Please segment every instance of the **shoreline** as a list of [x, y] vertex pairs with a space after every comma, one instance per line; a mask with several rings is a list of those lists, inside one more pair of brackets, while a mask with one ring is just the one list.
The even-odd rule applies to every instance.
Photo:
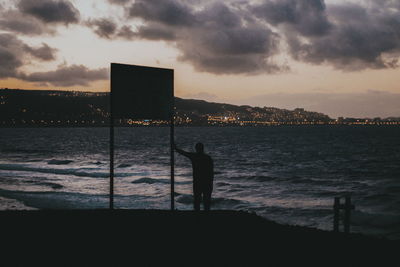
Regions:
[[[259, 124], [251, 125], [228, 125], [230, 124], [222, 125], [192, 125], [174, 124], [175, 127], [182, 128], [199, 128], [197, 127], [206, 128], [258, 128], [281, 127], [346, 127], [386, 127], [395, 128], [400, 126], [400, 122], [396, 123], [367, 124], [350, 123], [348, 124], [326, 123], [322, 124], [318, 123], [307, 124], [295, 123], [287, 123], [265, 124], [257, 125]], [[54, 124], [43, 124], [37, 125], [38, 124], [25, 125], [22, 124], [18, 125], [0, 125], [0, 129], [14, 129], [37, 128], [109, 128], [111, 125], [105, 125], [101, 124], [97, 125], [86, 124], [78, 125], [72, 125], [64, 124], [60, 125]], [[164, 124], [162, 125], [157, 124], [153, 125], [115, 125], [115, 128], [167, 128], [171, 126], [168, 124]]]
[[1, 207], [0, 212], [7, 211], [23, 211], [38, 210], [37, 208], [31, 207], [27, 205], [22, 201], [13, 198], [5, 197], [0, 195], [0, 199]]

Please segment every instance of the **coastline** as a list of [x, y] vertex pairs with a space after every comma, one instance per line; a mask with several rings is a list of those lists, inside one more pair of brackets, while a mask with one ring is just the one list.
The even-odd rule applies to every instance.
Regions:
[[[17, 244], [20, 250], [33, 250], [38, 249], [52, 255], [68, 253], [69, 259], [74, 258], [82, 251], [92, 250], [105, 253], [116, 260], [124, 258], [131, 258], [133, 263], [139, 260], [145, 264], [140, 266], [226, 266], [268, 266], [271, 262], [278, 266], [309, 265], [328, 266], [364, 266], [372, 264], [376, 266], [387, 266], [395, 255], [400, 242], [383, 239], [357, 234], [334, 233], [305, 227], [282, 225], [265, 219], [254, 214], [237, 211], [215, 211], [207, 212], [152, 210], [40, 210], [38, 211], [0, 211], [0, 220], [6, 237], [2, 240], [7, 244]], [[38, 248], [36, 243], [40, 240], [43, 246]]]

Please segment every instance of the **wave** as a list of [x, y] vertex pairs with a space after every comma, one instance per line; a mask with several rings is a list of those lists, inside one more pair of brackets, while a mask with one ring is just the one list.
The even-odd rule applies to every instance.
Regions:
[[36, 208], [30, 207], [26, 205], [21, 201], [15, 200], [17, 199], [7, 198], [0, 196], [0, 210], [36, 210]]
[[[230, 177], [230, 179], [237, 180], [251, 181], [263, 183], [274, 181], [289, 183], [294, 184], [301, 184], [324, 185], [337, 185], [338, 181], [336, 179], [332, 179], [326, 178], [328, 179], [318, 178], [312, 178], [297, 176], [296, 175], [292, 176], [285, 176], [277, 177], [279, 176], [259, 175], [250, 175], [248, 176], [236, 176]], [[356, 187], [360, 184], [356, 182], [355, 182], [353, 182]]]
[[374, 193], [376, 192], [372, 193], [364, 197], [364, 200], [368, 201], [381, 200], [387, 200], [392, 198], [392, 196], [388, 194], [384, 193]]
[[31, 154], [50, 154], [54, 152], [50, 150], [38, 149], [31, 149], [9, 148], [5, 148], [7, 149], [2, 149], [1, 152], [6, 153], [14, 153]]
[[242, 201], [236, 199], [226, 198], [221, 197], [219, 198], [212, 198], [212, 204], [218, 204], [222, 205], [231, 206], [237, 205], [243, 203]]
[[42, 162], [42, 160], [40, 159], [27, 159], [23, 162], [29, 163]]
[[[242, 203], [242, 201], [234, 199], [229, 198], [217, 197], [218, 198], [213, 198], [211, 199], [212, 203], [212, 205], [222, 205], [230, 207], [232, 207]], [[176, 199], [177, 202], [183, 204], [193, 204], [193, 195], [185, 194], [180, 194]]]
[[129, 164], [120, 164], [116, 167], [121, 168], [125, 168], [130, 167], [133, 165]]
[[50, 187], [54, 189], [60, 189], [64, 187], [65, 186], [56, 183], [48, 182], [41, 182], [30, 180], [32, 181], [26, 181], [29, 183], [36, 184], [34, 185], [46, 186]]
[[[338, 178], [323, 178], [319, 177], [309, 178], [305, 177], [293, 176], [294, 177], [289, 177], [284, 179], [289, 183], [297, 185], [297, 184], [302, 185], [325, 186], [332, 187], [334, 187], [339, 186], [344, 184], [345, 183], [341, 180], [336, 179]], [[346, 181], [346, 185], [354, 187], [358, 187], [363, 185], [359, 183], [354, 181]]]
[[249, 176], [235, 176], [230, 178], [230, 179], [237, 180], [244, 180], [260, 182], [266, 182], [276, 180], [280, 178], [276, 177], [273, 177], [265, 175], [251, 175]]
[[3, 197], [14, 199], [21, 202], [25, 205], [31, 207], [42, 209], [87, 209], [106, 208], [108, 205], [109, 196], [105, 194], [94, 195], [90, 194], [79, 193], [65, 192], [44, 192], [22, 191], [17, 191], [0, 189], [0, 196]]
[[396, 193], [396, 194], [400, 193], [400, 186], [398, 185], [392, 185], [394, 186], [390, 186], [386, 188], [385, 189], [385, 193]]
[[[70, 175], [82, 177], [101, 178], [108, 178], [109, 176], [109, 172], [88, 171], [87, 169], [65, 169], [43, 168], [33, 167], [29, 166], [16, 164], [0, 164], [0, 170], [19, 171], [35, 172], [51, 174], [64, 175]], [[130, 176], [133, 174], [125, 173], [115, 173], [115, 177], [125, 177]], [[94, 169], [97, 170], [99, 169]]]
[[[164, 184], [170, 184], [170, 179], [163, 179], [157, 178], [159, 179], [154, 178], [144, 177], [133, 181], [131, 183], [135, 184], [139, 184], [143, 183], [148, 184], [157, 184], [155, 183]], [[175, 184], [191, 184], [191, 181], [175, 181]]]
[[183, 204], [192, 204], [193, 202], [193, 196], [191, 195], [183, 194], [179, 196], [176, 199], [177, 202]]
[[352, 214], [351, 221], [353, 225], [366, 226], [370, 226], [379, 228], [386, 227], [395, 226], [399, 226], [400, 224], [400, 215], [396, 214], [389, 214], [373, 213], [369, 213], [358, 210], [357, 210], [353, 213]]
[[141, 178], [131, 182], [134, 184], [141, 184], [139, 183], [153, 184], [157, 183], [168, 184], [170, 183], [170, 180], [166, 179], [157, 179], [145, 177], [143, 178]]
[[351, 191], [347, 192], [340, 191], [339, 189], [337, 190], [321, 190], [314, 192], [313, 193], [314, 196], [321, 197], [328, 197], [333, 199], [335, 197], [349, 195], [351, 195]]
[[59, 160], [53, 159], [47, 162], [50, 165], [67, 165], [73, 162], [72, 160]]
[[243, 191], [243, 189], [237, 188], [231, 188], [227, 190], [228, 193], [232, 193], [241, 192]]
[[217, 182], [216, 185], [219, 186], [230, 186], [231, 184], [224, 182]]
[[247, 177], [247, 180], [250, 180], [260, 182], [266, 182], [275, 180], [279, 179], [278, 177], [274, 177], [262, 175], [257, 175], [259, 176], [251, 176]]

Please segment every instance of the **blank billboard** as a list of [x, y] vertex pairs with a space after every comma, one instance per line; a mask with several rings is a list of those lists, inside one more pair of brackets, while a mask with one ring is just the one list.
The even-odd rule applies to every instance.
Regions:
[[131, 65], [112, 63], [111, 66], [111, 106], [114, 119], [132, 119], [139, 120], [143, 119], [156, 120], [170, 120], [172, 115], [173, 108], [174, 94], [173, 86], [174, 80], [174, 73], [172, 69], [168, 69]]

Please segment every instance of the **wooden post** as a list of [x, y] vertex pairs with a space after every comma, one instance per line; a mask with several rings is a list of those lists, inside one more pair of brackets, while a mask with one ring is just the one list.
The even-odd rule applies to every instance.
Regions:
[[335, 197], [334, 202], [334, 227], [333, 225], [334, 232], [339, 232], [339, 217], [340, 203], [340, 199], [339, 197]]
[[344, 231], [345, 233], [349, 233], [350, 231], [350, 224], [351, 210], [353, 210], [355, 208], [354, 205], [351, 204], [351, 198], [350, 196], [346, 196], [345, 199], [345, 203], [344, 208], [345, 212], [344, 221]]
[[333, 228], [334, 232], [339, 232], [340, 210], [344, 210], [344, 217], [343, 221], [344, 227], [344, 232], [349, 234], [350, 230], [350, 226], [351, 210], [355, 210], [355, 206], [351, 203], [351, 197], [346, 195], [345, 199], [345, 203], [343, 204], [340, 203], [340, 197], [335, 197], [334, 202], [334, 223]]

